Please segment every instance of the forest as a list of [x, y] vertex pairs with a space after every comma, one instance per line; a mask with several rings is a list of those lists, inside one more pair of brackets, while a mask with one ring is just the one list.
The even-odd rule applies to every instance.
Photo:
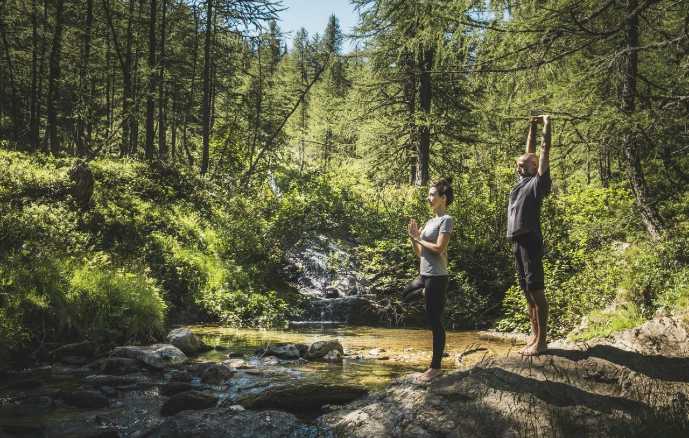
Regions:
[[[398, 292], [418, 269], [404, 229], [410, 216], [424, 222], [431, 215], [425, 200], [429, 184], [440, 177], [453, 177], [456, 198], [449, 210], [456, 223], [449, 249], [450, 280], [446, 320], [453, 328], [528, 331], [526, 303], [516, 283], [510, 244], [505, 237], [507, 197], [515, 178], [515, 158], [523, 152], [529, 116], [548, 112], [553, 117], [552, 192], [543, 205], [546, 293], [551, 303], [550, 334], [584, 340], [636, 326], [662, 312], [685, 315], [689, 302], [689, 2], [664, 0], [443, 1], [351, 0], [359, 18], [353, 33], [345, 35], [335, 15], [320, 33], [285, 35], [278, 24], [283, 5], [273, 0], [1, 0], [0, 15], [0, 359], [35, 359], [49, 345], [88, 338], [108, 345], [158, 340], [172, 324], [202, 321], [249, 327], [281, 326], [303, 313], [303, 299], [282, 273], [287, 252], [299, 243], [320, 235], [350, 244], [369, 283], [380, 325], [396, 326], [415, 323]], [[345, 38], [353, 39], [353, 50], [343, 50]]]

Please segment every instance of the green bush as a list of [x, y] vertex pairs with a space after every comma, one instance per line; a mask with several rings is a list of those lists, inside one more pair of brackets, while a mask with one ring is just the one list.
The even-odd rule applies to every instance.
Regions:
[[155, 282], [143, 273], [129, 272], [125, 269], [113, 267], [106, 256], [97, 253], [72, 273], [69, 283], [69, 290], [65, 298], [68, 314], [66, 321], [67, 329], [81, 338], [97, 339], [109, 344], [136, 341], [156, 341], [164, 334], [166, 305]]

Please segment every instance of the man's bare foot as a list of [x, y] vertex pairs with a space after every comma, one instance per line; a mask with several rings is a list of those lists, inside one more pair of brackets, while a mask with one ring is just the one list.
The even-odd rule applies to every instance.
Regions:
[[536, 344], [538, 340], [536, 336], [532, 335], [528, 338], [528, 339], [524, 347], [522, 347], [519, 351], [520, 354], [524, 354], [524, 352], [528, 349], [532, 347]]
[[430, 381], [434, 378], [437, 377], [443, 373], [440, 369], [430, 368], [425, 371], [425, 372], [420, 374], [414, 379], [416, 383], [426, 383]]
[[527, 356], [536, 356], [541, 354], [547, 351], [547, 343], [539, 343], [529, 346], [521, 351], [520, 352], [522, 355]]

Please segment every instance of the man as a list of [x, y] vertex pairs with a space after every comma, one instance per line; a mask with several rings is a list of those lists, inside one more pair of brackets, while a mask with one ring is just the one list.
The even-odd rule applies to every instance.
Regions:
[[[549, 172], [549, 153], [551, 145], [551, 127], [549, 115], [531, 117], [526, 146], [526, 153], [519, 157], [516, 162], [519, 179], [509, 195], [507, 237], [512, 240], [516, 268], [520, 285], [525, 294], [528, 304], [528, 312], [532, 330], [532, 336], [525, 347], [521, 350], [521, 354], [529, 356], [537, 355], [545, 351], [547, 347], [546, 335], [547, 327], [548, 305], [545, 297], [543, 265], [542, 261], [543, 251], [543, 242], [540, 224], [540, 210], [543, 198], [550, 192], [551, 180]], [[536, 132], [537, 125], [542, 122], [544, 126], [540, 158], [535, 154]]]

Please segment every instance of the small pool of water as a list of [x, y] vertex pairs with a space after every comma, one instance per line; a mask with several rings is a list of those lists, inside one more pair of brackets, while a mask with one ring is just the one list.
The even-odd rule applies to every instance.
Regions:
[[[241, 329], [210, 325], [194, 325], [188, 327], [211, 346], [223, 347], [223, 349], [213, 350], [198, 357], [196, 360], [218, 362], [227, 359], [228, 352], [242, 354], [246, 359], [254, 355], [256, 350], [271, 344], [284, 343], [302, 343], [309, 344], [321, 340], [336, 339], [343, 345], [346, 356], [341, 364], [314, 362], [293, 362], [285, 365], [290, 370], [284, 373], [283, 379], [301, 379], [309, 381], [329, 383], [357, 383], [373, 389], [389, 383], [393, 379], [407, 373], [422, 371], [430, 364], [432, 352], [432, 336], [430, 330], [370, 327], [325, 324], [297, 326], [286, 329]], [[443, 369], [456, 369], [456, 356], [471, 351], [475, 352], [463, 356], [462, 365], [472, 365], [487, 355], [504, 355], [514, 348], [510, 343], [493, 340], [480, 340], [477, 331], [447, 331], [446, 350], [447, 356], [443, 360]], [[377, 358], [368, 353], [374, 349], [382, 349]], [[276, 381], [283, 380], [278, 376], [273, 376]]]

